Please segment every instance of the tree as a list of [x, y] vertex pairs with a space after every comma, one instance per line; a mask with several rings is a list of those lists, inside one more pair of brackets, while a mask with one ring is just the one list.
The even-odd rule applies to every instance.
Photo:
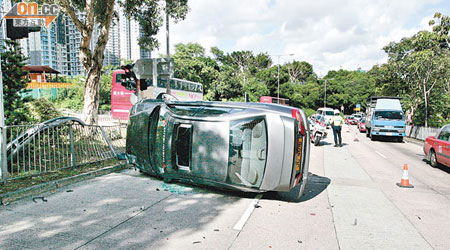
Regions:
[[293, 83], [305, 83], [308, 77], [309, 77], [314, 73], [312, 65], [308, 63], [303, 61], [304, 62], [295, 61], [295, 60], [291, 63], [286, 64], [289, 76], [289, 81]]
[[[98, 117], [100, 85], [100, 81], [102, 70], [104, 53], [105, 47], [108, 41], [110, 25], [114, 14], [114, 7], [116, 0], [61, 0], [56, 1], [61, 7], [62, 11], [68, 15], [81, 35], [80, 52], [80, 60], [86, 71], [87, 71], [84, 92], [84, 103], [82, 117], [84, 121], [90, 124], [97, 123]], [[141, 26], [143, 34], [139, 40], [139, 44], [149, 49], [158, 48], [158, 42], [155, 37], [163, 23], [163, 14], [166, 13], [176, 21], [184, 19], [188, 11], [187, 0], [143, 0], [139, 1], [131, 0], [118, 0], [119, 4], [124, 7], [124, 11], [128, 17], [136, 19]], [[99, 31], [99, 35], [95, 47], [91, 50], [91, 44], [93, 32], [96, 27]], [[76, 13], [84, 13], [83, 17]]]
[[[420, 106], [421, 110], [424, 125], [428, 127], [428, 119], [430, 115], [430, 98], [434, 95], [433, 91], [437, 89], [442, 90], [448, 95], [447, 88], [450, 78], [450, 56], [448, 44], [448, 30], [450, 27], [450, 22], [448, 22], [448, 18], [437, 13], [434, 18], [438, 18], [438, 28], [433, 27], [433, 32], [421, 31], [409, 38], [404, 38], [398, 43], [391, 43], [384, 48], [389, 57], [388, 65], [394, 72], [394, 79], [399, 79], [405, 83], [407, 87], [407, 94], [410, 108], [412, 113], [416, 113], [416, 111]], [[433, 19], [430, 24], [436, 24]]]
[[28, 119], [26, 115], [28, 113], [27, 108], [24, 104], [28, 99], [23, 99], [19, 93], [24, 91], [26, 87], [27, 79], [26, 77], [27, 73], [23, 71], [24, 62], [26, 59], [22, 54], [20, 46], [15, 41], [9, 40], [4, 40], [5, 45], [1, 54], [1, 64], [3, 80], [4, 104], [5, 121], [6, 125], [26, 123]]

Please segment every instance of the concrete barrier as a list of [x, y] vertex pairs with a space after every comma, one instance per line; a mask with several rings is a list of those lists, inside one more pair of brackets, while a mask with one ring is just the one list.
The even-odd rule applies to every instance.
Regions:
[[424, 140], [428, 137], [431, 136], [436, 136], [436, 135], [440, 128], [427, 127], [423, 127], [407, 125], [406, 128], [406, 136], [412, 138], [425, 141]]

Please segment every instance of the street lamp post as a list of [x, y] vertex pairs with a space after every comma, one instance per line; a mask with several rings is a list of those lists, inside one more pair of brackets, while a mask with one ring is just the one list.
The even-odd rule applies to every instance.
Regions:
[[325, 79], [325, 85], [324, 100], [324, 109], [326, 106], [326, 95], [327, 83], [327, 79]]
[[280, 85], [280, 57], [283, 56], [294, 56], [294, 54], [281, 54], [277, 55], [270, 55], [273, 56], [277, 56], [278, 58], [278, 62], [277, 67], [278, 71], [277, 78], [277, 101], [278, 105], [280, 103], [279, 101]]

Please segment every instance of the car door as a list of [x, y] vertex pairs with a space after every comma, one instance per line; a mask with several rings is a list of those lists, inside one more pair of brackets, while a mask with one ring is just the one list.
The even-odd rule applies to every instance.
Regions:
[[450, 126], [445, 126], [441, 131], [436, 141], [437, 142], [436, 153], [437, 161], [447, 166], [450, 166]]

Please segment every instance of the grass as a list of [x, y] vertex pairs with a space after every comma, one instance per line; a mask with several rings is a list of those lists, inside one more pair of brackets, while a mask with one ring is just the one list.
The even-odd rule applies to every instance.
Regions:
[[44, 183], [73, 176], [92, 171], [104, 168], [105, 167], [112, 166], [120, 164], [125, 164], [125, 162], [114, 158], [99, 162], [88, 164], [83, 165], [76, 168], [67, 168], [54, 171], [50, 172], [43, 173], [39, 175], [29, 176], [21, 178], [6, 181], [6, 183], [0, 182], [0, 194], [3, 194], [16, 191], [20, 189], [25, 188]]

